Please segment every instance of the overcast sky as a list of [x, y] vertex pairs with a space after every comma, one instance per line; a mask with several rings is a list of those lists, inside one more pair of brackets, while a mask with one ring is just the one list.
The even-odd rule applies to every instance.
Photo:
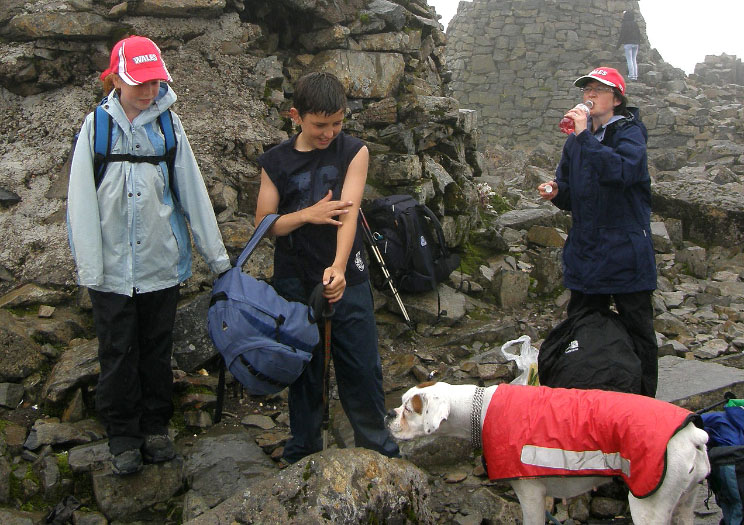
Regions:
[[[647, 33], [651, 46], [656, 48], [667, 63], [684, 70], [688, 74], [693, 73], [695, 64], [703, 62], [706, 55], [718, 55], [725, 53], [744, 59], [744, 0], [640, 0], [639, 5], [647, 27]], [[445, 26], [456, 12], [460, 0], [428, 0], [429, 5], [434, 6], [438, 14], [442, 16], [440, 22]], [[639, 56], [639, 63], [644, 59]]]

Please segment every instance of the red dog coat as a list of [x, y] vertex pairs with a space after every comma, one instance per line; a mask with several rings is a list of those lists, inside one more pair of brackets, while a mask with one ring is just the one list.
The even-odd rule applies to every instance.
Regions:
[[646, 497], [658, 488], [666, 466], [666, 447], [672, 436], [683, 427], [694, 414], [677, 406], [644, 396], [606, 391], [553, 388], [502, 384], [498, 386], [490, 402], [482, 431], [483, 451], [489, 477], [493, 480], [550, 476], [588, 475], [593, 476], [621, 476], [635, 497]]

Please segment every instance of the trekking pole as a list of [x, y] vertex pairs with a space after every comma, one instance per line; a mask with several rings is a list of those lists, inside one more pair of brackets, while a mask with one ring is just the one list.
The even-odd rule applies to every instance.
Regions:
[[362, 228], [368, 244], [377, 262], [383, 273], [383, 275], [391, 290], [395, 298], [403, 316], [408, 326], [412, 329], [413, 325], [399, 293], [394, 284], [391, 275], [388, 270], [383, 257], [375, 241], [371, 230], [362, 209], [360, 207], [359, 212], [362, 222]]
[[698, 415], [702, 414], [728, 402], [730, 400], [736, 398], [735, 394], [730, 391], [726, 391], [724, 394], [724, 398], [723, 400], [710, 405], [694, 412]]
[[329, 374], [331, 354], [331, 318], [334, 312], [332, 305], [326, 300], [323, 307], [322, 316], [324, 320], [324, 353], [323, 392], [323, 401], [324, 409], [322, 425], [322, 449], [326, 450], [328, 443], [328, 432], [330, 424], [330, 379]]

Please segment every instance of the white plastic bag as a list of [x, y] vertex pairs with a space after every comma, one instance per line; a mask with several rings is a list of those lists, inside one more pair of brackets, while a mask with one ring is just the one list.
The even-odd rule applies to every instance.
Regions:
[[[503, 344], [501, 348], [501, 352], [507, 360], [515, 361], [520, 373], [511, 383], [512, 384], [539, 386], [539, 380], [537, 368], [538, 349], [532, 346], [530, 336], [524, 335], [517, 339], [509, 341]], [[519, 347], [519, 352], [515, 353], [516, 348], [511, 347]]]

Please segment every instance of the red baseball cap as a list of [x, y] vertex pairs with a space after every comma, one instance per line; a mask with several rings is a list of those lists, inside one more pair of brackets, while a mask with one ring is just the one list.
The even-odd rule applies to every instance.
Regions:
[[156, 44], [148, 38], [140, 36], [131, 36], [118, 42], [112, 49], [109, 68], [104, 71], [100, 76], [101, 81], [112, 73], [116, 73], [129, 85], [135, 86], [153, 80], [173, 81], [162, 59], [160, 51]]
[[594, 80], [618, 89], [622, 95], [625, 95], [625, 82], [621, 74], [615, 68], [600, 66], [589, 73], [577, 79], [574, 83], [575, 86], [582, 87], [590, 80]]

